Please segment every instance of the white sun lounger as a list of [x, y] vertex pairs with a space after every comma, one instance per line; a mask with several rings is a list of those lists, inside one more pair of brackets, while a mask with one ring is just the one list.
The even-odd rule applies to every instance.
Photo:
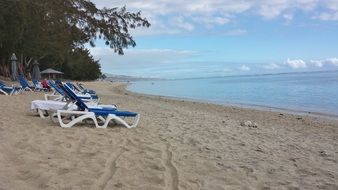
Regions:
[[[77, 110], [78, 107], [72, 102], [66, 102], [50, 100], [33, 100], [31, 103], [31, 110], [36, 110], [41, 118], [44, 118], [49, 116], [48, 112], [55, 112], [58, 110]], [[109, 108], [114, 109], [117, 107], [114, 105], [98, 105], [95, 103], [86, 103], [87, 106], [93, 108]]]
[[[132, 112], [126, 111], [120, 111], [115, 108], [95, 108], [87, 106], [83, 101], [83, 100], [76, 96], [76, 95], [67, 85], [63, 85], [61, 82], [57, 81], [56, 84], [64, 91], [65, 95], [73, 101], [78, 107], [78, 111], [68, 110], [57, 110], [57, 118], [61, 127], [67, 128], [71, 127], [76, 124], [88, 119], [92, 120], [94, 123], [96, 128], [106, 128], [111, 121], [115, 121], [123, 125], [128, 128], [136, 127], [138, 123], [140, 118], [140, 114]], [[129, 117], [134, 119], [133, 124], [129, 124], [122, 118]], [[104, 122], [103, 125], [99, 125], [97, 118]], [[70, 120], [69, 122], [65, 122], [65, 119]]]

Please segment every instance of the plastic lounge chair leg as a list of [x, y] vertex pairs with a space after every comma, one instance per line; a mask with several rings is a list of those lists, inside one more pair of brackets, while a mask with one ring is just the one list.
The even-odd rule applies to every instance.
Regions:
[[134, 121], [132, 125], [130, 125], [125, 121], [119, 117], [113, 114], [109, 114], [104, 125], [99, 127], [102, 128], [106, 128], [110, 121], [110, 120], [114, 120], [128, 128], [132, 128], [137, 126], [140, 118], [140, 114], [137, 114], [134, 119]]
[[15, 91], [15, 89], [13, 88], [10, 93], [9, 95], [13, 95]]
[[[98, 126], [97, 121], [93, 112], [89, 112], [73, 111], [66, 111], [58, 110], [57, 113], [58, 120], [61, 127], [65, 128], [69, 128], [78, 123], [83, 121], [85, 119], [92, 119], [94, 122], [96, 126]], [[63, 123], [61, 115], [63, 113], [70, 115], [81, 115], [78, 117], [73, 119], [68, 123]]]
[[[40, 117], [42, 118], [46, 118], [46, 116], [44, 114], [43, 110], [39, 109], [37, 109], [38, 112]], [[48, 115], [47, 114], [47, 116], [48, 116]]]
[[33, 92], [33, 90], [31, 88], [27, 87], [26, 87], [23, 89], [29, 91]]
[[135, 118], [134, 117], [134, 121], [132, 125], [130, 126], [133, 128], [137, 126], [139, 122], [140, 118], [140, 114], [137, 114]]
[[4, 91], [0, 89], [0, 92], [4, 94], [4, 95], [8, 95], [9, 94]]
[[24, 89], [20, 88], [16, 90], [15, 91], [15, 95], [16, 95], [20, 94], [23, 90]]
[[100, 116], [96, 118], [103, 122], [107, 121], [106, 120], [104, 117]]
[[58, 117], [56, 112], [50, 111], [48, 111], [48, 113], [52, 122], [55, 123], [59, 123]]
[[102, 118], [104, 117], [100, 116], [97, 118], [104, 122], [102, 125], [97, 124], [96, 127], [97, 128], [107, 128], [108, 126], [108, 125], [113, 118], [114, 120], [116, 116], [112, 114], [110, 114], [106, 117], [108, 118]]

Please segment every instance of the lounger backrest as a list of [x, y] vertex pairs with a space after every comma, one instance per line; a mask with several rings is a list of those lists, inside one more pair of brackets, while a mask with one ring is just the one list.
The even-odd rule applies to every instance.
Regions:
[[6, 86], [5, 83], [4, 84], [1, 80], [0, 82], [0, 87]]
[[64, 85], [62, 86], [64, 86], [66, 91], [70, 96], [74, 97], [75, 100], [78, 107], [82, 110], [88, 109], [87, 105], [85, 104], [81, 98], [77, 96], [73, 90], [66, 84]]
[[86, 90], [85, 89], [82, 85], [82, 84], [77, 82], [77, 84], [76, 82], [77, 86], [82, 90]]
[[33, 84], [34, 84], [37, 88], [39, 84], [38, 80], [34, 79], [32, 79]]
[[74, 89], [74, 87], [70, 82], [66, 82], [66, 83], [70, 88]]
[[18, 75], [19, 81], [22, 87], [23, 85], [24, 89], [25, 87], [29, 87], [29, 85], [25, 78], [24, 79], [23, 75], [19, 75], [19, 77]]
[[67, 84], [63, 85], [61, 81], [56, 81], [55, 83], [61, 88], [65, 95], [66, 96], [69, 98], [73, 101], [75, 101], [76, 104], [80, 110], [85, 111], [83, 110], [88, 110], [88, 108], [84, 102], [75, 94]]
[[50, 80], [48, 80], [48, 84], [53, 88], [60, 94], [63, 96], [65, 96], [64, 91], [63, 93], [62, 89], [60, 89], [58, 85], [56, 85], [54, 81]]
[[[58, 81], [55, 81], [54, 85], [55, 85], [57, 90], [58, 88], [63, 95], [65, 97], [73, 101], [75, 101], [75, 98], [70, 96], [66, 91], [63, 86], [63, 83], [61, 81], [57, 80]], [[53, 84], [52, 82], [51, 84]]]
[[0, 82], [0, 86], [6, 86], [1, 80]]
[[66, 83], [68, 86], [69, 87], [73, 90], [75, 90], [79, 92], [81, 92], [83, 91], [70, 82], [66, 82]]

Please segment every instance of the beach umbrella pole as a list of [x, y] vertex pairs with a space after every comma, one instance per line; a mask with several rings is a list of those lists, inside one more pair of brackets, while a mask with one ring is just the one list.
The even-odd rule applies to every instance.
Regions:
[[11, 78], [13, 81], [17, 80], [17, 58], [15, 54], [16, 53], [13, 53], [10, 60], [11, 60]]

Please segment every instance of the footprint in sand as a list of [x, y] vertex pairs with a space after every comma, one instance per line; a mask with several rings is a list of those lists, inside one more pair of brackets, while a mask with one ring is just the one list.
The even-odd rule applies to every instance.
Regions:
[[105, 165], [104, 173], [102, 174], [95, 185], [95, 186], [100, 188], [101, 189], [105, 189], [108, 183], [113, 180], [114, 176], [116, 172], [117, 168], [116, 163], [117, 165], [117, 161], [120, 157], [125, 151], [124, 147], [126, 147], [128, 143], [127, 139], [126, 141], [125, 139], [118, 148], [113, 151], [107, 159]]
[[173, 163], [172, 148], [170, 144], [168, 143], [166, 146], [165, 150], [163, 152], [162, 156], [166, 170], [167, 171], [165, 175], [166, 186], [168, 189], [177, 190], [179, 189], [179, 180], [178, 173], [177, 169]]

